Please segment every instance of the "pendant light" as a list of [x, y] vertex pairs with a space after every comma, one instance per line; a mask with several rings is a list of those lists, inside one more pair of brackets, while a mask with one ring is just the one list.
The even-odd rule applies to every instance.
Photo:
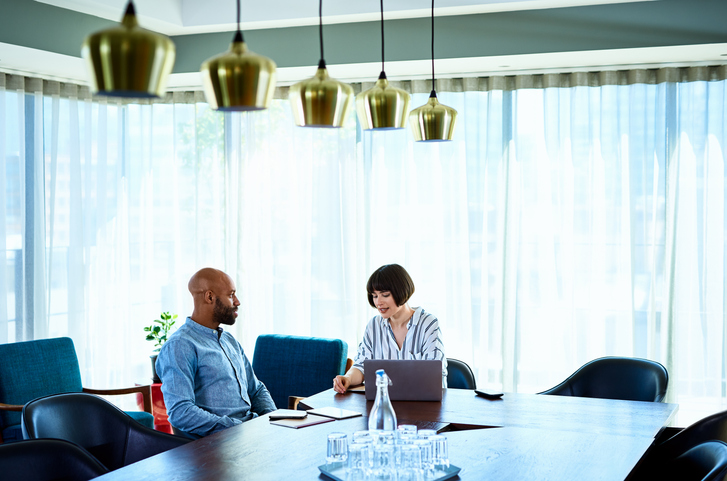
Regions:
[[244, 41], [240, 26], [240, 0], [237, 0], [237, 30], [228, 51], [219, 55], [206, 60], [201, 67], [206, 99], [212, 108], [223, 111], [245, 111], [266, 109], [269, 105], [274, 93], [276, 78], [276, 63], [268, 58], [251, 52]]
[[448, 141], [452, 140], [457, 114], [455, 109], [439, 103], [437, 97], [435, 87], [434, 60], [434, 0], [432, 0], [431, 29], [432, 77], [432, 89], [428, 103], [412, 111], [409, 116], [411, 127], [416, 141]]
[[331, 78], [328, 74], [324, 57], [323, 47], [322, 0], [319, 0], [319, 23], [320, 59], [317, 72], [313, 77], [295, 84], [289, 89], [289, 97], [296, 125], [304, 127], [333, 127], [338, 128], [342, 127], [351, 106], [353, 94], [353, 89], [348, 85]]
[[381, 10], [381, 48], [382, 70], [376, 84], [372, 88], [360, 93], [356, 97], [356, 107], [359, 121], [363, 130], [378, 130], [401, 129], [405, 127], [409, 110], [410, 96], [406, 91], [390, 86], [384, 70], [384, 11], [383, 0], [380, 0]]
[[173, 67], [175, 56], [175, 47], [172, 41], [166, 36], [141, 28], [138, 23], [133, 2], [129, 0], [120, 25], [94, 33], [85, 38], [82, 47], [82, 52], [90, 77], [90, 88], [92, 93], [107, 96], [145, 98], [161, 97], [166, 92], [166, 82]]

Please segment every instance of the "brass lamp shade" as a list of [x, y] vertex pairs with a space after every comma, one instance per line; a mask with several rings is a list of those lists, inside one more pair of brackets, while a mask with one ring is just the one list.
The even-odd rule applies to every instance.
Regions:
[[242, 35], [238, 32], [228, 51], [205, 61], [201, 67], [205, 93], [208, 102], [213, 109], [225, 111], [245, 111], [266, 109], [269, 105], [274, 93], [276, 81], [276, 63], [268, 58], [249, 51], [246, 44], [242, 39]]
[[321, 61], [315, 76], [295, 84], [289, 89], [289, 97], [296, 125], [303, 127], [331, 127], [338, 128], [342, 127], [351, 107], [353, 95], [353, 89], [348, 85], [331, 78], [325, 66], [325, 62]]
[[457, 115], [457, 110], [439, 103], [436, 94], [433, 90], [427, 104], [411, 111], [409, 116], [411, 128], [416, 141], [452, 141]]
[[409, 110], [410, 96], [406, 91], [390, 86], [383, 71], [374, 87], [358, 94], [356, 98], [356, 106], [359, 122], [364, 130], [376, 129], [380, 130], [399, 129], [405, 128]]
[[82, 54], [90, 74], [90, 90], [95, 94], [108, 96], [145, 98], [160, 97], [165, 93], [167, 79], [173, 67], [175, 56], [175, 46], [168, 37], [139, 27], [132, 2], [130, 2], [119, 26], [91, 34], [83, 41]]

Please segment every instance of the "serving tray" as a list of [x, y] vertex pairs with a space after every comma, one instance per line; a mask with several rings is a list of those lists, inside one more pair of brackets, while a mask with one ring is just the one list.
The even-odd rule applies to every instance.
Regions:
[[[346, 481], [346, 468], [344, 463], [332, 463], [319, 466], [317, 467], [323, 474], [332, 479], [338, 481]], [[445, 470], [437, 470], [435, 474], [438, 476], [431, 478], [426, 478], [426, 481], [441, 481], [449, 479], [457, 475], [462, 470], [458, 466], [451, 465]]]

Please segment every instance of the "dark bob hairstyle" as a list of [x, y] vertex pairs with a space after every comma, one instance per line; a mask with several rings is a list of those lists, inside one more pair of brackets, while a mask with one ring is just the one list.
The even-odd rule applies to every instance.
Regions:
[[370, 277], [366, 286], [368, 297], [368, 302], [372, 307], [376, 308], [372, 295], [375, 290], [381, 292], [386, 291], [390, 292], [397, 306], [405, 304], [411, 297], [415, 291], [415, 287], [411, 278], [405, 269], [401, 266], [397, 264], [389, 264], [378, 268]]

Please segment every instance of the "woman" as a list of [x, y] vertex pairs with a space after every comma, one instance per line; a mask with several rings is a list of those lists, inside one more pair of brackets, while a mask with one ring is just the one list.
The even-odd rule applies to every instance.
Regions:
[[334, 390], [339, 393], [344, 393], [349, 387], [361, 384], [364, 379], [364, 360], [369, 359], [417, 359], [442, 360], [443, 387], [446, 387], [447, 366], [437, 318], [426, 312], [420, 307], [413, 309], [407, 304], [415, 290], [414, 283], [405, 269], [396, 263], [380, 267], [372, 274], [367, 283], [368, 301], [379, 313], [368, 322], [362, 341], [359, 345], [354, 364], [345, 375], [336, 376], [333, 381]]

